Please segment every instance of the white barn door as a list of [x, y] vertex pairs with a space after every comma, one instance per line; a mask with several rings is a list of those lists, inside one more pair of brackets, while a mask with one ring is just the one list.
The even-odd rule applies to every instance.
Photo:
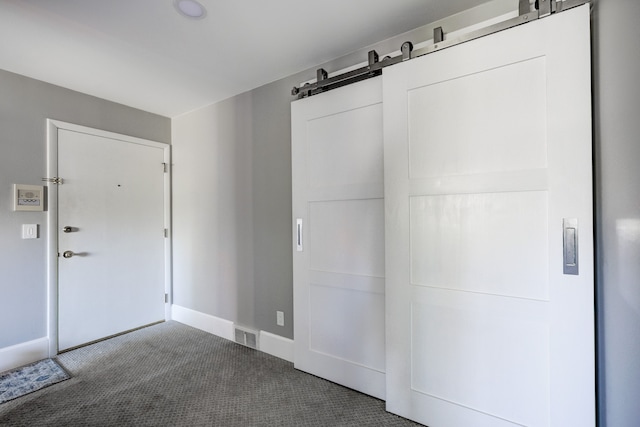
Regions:
[[294, 243], [293, 241], [295, 366], [299, 369], [382, 399], [385, 395], [384, 222], [381, 81], [380, 77], [292, 103], [292, 154]]
[[[386, 222], [387, 410], [434, 427], [527, 426], [593, 426], [595, 421], [591, 136], [590, 54], [589, 5], [581, 7], [384, 69], [384, 158]], [[573, 271], [578, 260], [578, 275], [563, 274], [564, 264]]]

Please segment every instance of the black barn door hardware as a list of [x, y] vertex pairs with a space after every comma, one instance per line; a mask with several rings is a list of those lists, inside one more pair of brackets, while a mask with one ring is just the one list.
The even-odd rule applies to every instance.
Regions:
[[518, 16], [454, 38], [445, 40], [445, 34], [441, 26], [433, 30], [433, 43], [415, 51], [413, 45], [409, 40], [403, 43], [400, 50], [401, 54], [395, 57], [387, 56], [380, 60], [378, 53], [374, 50], [368, 52], [368, 64], [357, 69], [329, 77], [327, 71], [321, 68], [317, 70], [317, 78], [316, 82], [305, 84], [299, 87], [293, 87], [291, 94], [299, 99], [308, 97], [373, 77], [381, 75], [383, 68], [456, 45], [482, 37], [542, 18], [566, 10], [589, 3], [591, 0], [537, 0], [532, 5], [529, 0], [518, 0]]

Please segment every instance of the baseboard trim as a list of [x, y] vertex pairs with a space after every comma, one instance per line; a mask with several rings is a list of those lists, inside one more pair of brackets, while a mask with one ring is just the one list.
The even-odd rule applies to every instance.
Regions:
[[212, 334], [232, 341], [235, 341], [234, 323], [225, 319], [203, 313], [197, 311], [173, 304], [171, 310], [171, 318], [176, 321]]
[[0, 372], [2, 372], [35, 362], [49, 357], [49, 339], [45, 337], [8, 347], [0, 349]]
[[[173, 304], [171, 307], [171, 318], [176, 321], [212, 334], [235, 342], [235, 329], [236, 325], [231, 321]], [[259, 331], [259, 336], [258, 338], [259, 346], [258, 350], [293, 363], [294, 361], [294, 341], [265, 331]]]
[[290, 339], [264, 331], [260, 331], [260, 335], [259, 339], [260, 345], [260, 350], [274, 356], [288, 361], [294, 364], [294, 341]]

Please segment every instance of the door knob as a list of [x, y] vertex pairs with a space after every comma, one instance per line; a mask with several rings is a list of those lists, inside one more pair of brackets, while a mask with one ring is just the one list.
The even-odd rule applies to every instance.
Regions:
[[64, 252], [63, 255], [64, 258], [70, 258], [74, 256], [75, 255], [73, 251], [68, 250]]
[[67, 226], [63, 227], [63, 232], [65, 233], [69, 233], [73, 231], [73, 228], [70, 226]]

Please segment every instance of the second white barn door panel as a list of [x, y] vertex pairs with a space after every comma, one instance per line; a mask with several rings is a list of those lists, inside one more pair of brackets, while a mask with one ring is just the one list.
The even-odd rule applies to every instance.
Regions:
[[58, 188], [59, 257], [58, 262], [58, 346], [60, 351], [78, 346], [165, 319], [165, 208], [164, 189], [165, 175], [163, 169], [166, 148], [160, 144], [148, 145], [124, 141], [119, 139], [59, 128], [57, 137], [58, 173], [64, 180]]
[[381, 78], [376, 78], [292, 103], [292, 147], [294, 243], [294, 305], [295, 367], [302, 370], [379, 398], [385, 398], [384, 219]]
[[[386, 323], [387, 410], [434, 427], [503, 426], [593, 426], [595, 422], [591, 141], [590, 52], [589, 6], [587, 5], [384, 69], [384, 150], [386, 249]], [[564, 263], [578, 264], [578, 274], [564, 274]], [[577, 252], [571, 247], [577, 232]]]

